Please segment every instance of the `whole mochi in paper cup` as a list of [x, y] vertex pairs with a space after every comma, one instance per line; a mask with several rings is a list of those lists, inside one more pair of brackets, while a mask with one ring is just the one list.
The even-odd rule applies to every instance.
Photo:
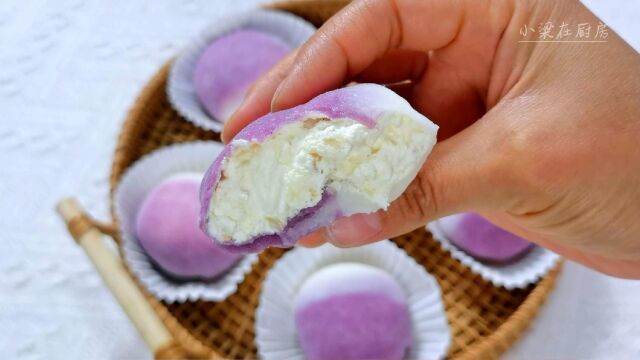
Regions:
[[211, 116], [219, 121], [225, 122], [236, 109], [250, 86], [256, 79], [267, 71], [287, 54], [291, 51], [290, 47], [274, 35], [250, 29], [234, 31], [214, 40], [202, 53], [196, 65], [194, 73], [194, 81], [196, 89], [196, 94], [201, 104]]
[[115, 216], [119, 224], [123, 258], [131, 272], [150, 293], [168, 303], [200, 300], [220, 301], [233, 293], [258, 257], [254, 254], [240, 256], [236, 253], [230, 253], [212, 241], [198, 226], [199, 208], [199, 188], [203, 175], [213, 159], [222, 151], [223, 145], [213, 141], [197, 141], [167, 146], [143, 156], [128, 168], [122, 177], [114, 193], [114, 204]]
[[198, 192], [202, 175], [185, 173], [171, 176], [153, 188], [146, 197], [137, 215], [136, 226], [137, 237], [144, 249], [159, 267], [173, 277], [178, 278], [196, 278], [211, 279], [221, 275], [234, 265], [243, 256], [226, 251], [208, 238], [197, 225], [199, 209]]
[[286, 110], [268, 114], [247, 126], [228, 144], [209, 169], [202, 183], [200, 198], [201, 202], [200, 226], [215, 241], [231, 250], [243, 252], [255, 252], [271, 246], [290, 247], [301, 237], [341, 217], [359, 213], [370, 213], [385, 208], [401, 194], [415, 177], [436, 141], [437, 126], [412, 108], [406, 100], [383, 86], [372, 84], [360, 84], [325, 93], [302, 105]]
[[328, 360], [337, 359], [366, 360], [373, 359], [402, 360], [407, 356], [412, 343], [412, 325], [405, 293], [398, 283], [386, 272], [373, 266], [357, 263], [341, 263], [329, 266], [316, 272], [304, 282], [295, 300], [295, 319], [299, 340], [306, 358], [310, 360]]
[[441, 359], [445, 357], [451, 341], [451, 335], [438, 282], [419, 264], [391, 241], [385, 240], [376, 243], [349, 249], [341, 249], [328, 244], [312, 249], [296, 248], [283, 255], [268, 272], [263, 283], [256, 315], [255, 330], [258, 355], [263, 360], [342, 359]]
[[451, 216], [441, 219], [437, 223], [443, 233], [453, 244], [473, 257], [481, 261], [494, 264], [508, 264], [517, 261], [534, 248], [534, 244], [493, 224], [476, 213], [464, 213], [455, 216]]
[[433, 235], [435, 240], [456, 259], [486, 280], [497, 286], [501, 286], [509, 289], [524, 288], [536, 282], [552, 269], [559, 259], [558, 255], [504, 230], [496, 226], [476, 213], [463, 213], [445, 217], [427, 224], [427, 228]]
[[218, 20], [193, 39], [177, 58], [170, 71], [167, 83], [167, 92], [170, 104], [187, 120], [202, 128], [220, 132], [224, 124], [240, 103], [249, 87], [279, 61], [306, 41], [315, 32], [315, 27], [303, 19], [288, 13], [271, 10], [260, 9], [229, 16]]

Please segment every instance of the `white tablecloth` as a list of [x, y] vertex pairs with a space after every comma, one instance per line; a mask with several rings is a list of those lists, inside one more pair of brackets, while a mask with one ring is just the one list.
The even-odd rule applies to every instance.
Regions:
[[[122, 312], [83, 253], [73, 242], [53, 211], [54, 202], [66, 195], [74, 195], [97, 218], [108, 219], [108, 180], [110, 161], [121, 122], [134, 98], [151, 75], [195, 34], [209, 23], [229, 12], [253, 7], [259, 0], [214, 1], [210, 0], [118, 1], [80, 0], [0, 0], [0, 226], [0, 351], [5, 359], [147, 359], [150, 355], [136, 331]], [[640, 358], [640, 282], [612, 279], [569, 262], [565, 267], [556, 289], [529, 331], [506, 356], [513, 359], [546, 358]], [[640, 1], [618, 0], [613, 1], [591, 0], [586, 3], [636, 48], [640, 48]]]

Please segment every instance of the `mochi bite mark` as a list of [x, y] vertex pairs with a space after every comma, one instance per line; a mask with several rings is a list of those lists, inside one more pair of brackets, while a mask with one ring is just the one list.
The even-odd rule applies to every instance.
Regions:
[[251, 124], [237, 135], [213, 164], [205, 178], [201, 190], [201, 225], [213, 239], [226, 246], [257, 250], [268, 246], [260, 243], [268, 239], [269, 246], [291, 246], [300, 237], [342, 216], [372, 212], [385, 208], [401, 194], [415, 176], [435, 142], [437, 127], [410, 107], [406, 101], [391, 91], [379, 85], [362, 84], [325, 93], [305, 104], [288, 110], [269, 114]]

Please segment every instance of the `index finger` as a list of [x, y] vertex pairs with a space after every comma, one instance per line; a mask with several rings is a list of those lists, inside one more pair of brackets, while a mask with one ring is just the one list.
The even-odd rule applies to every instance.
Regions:
[[[399, 48], [422, 51], [427, 51], [442, 48], [454, 40], [462, 23], [464, 6], [462, 1], [447, 0], [362, 0], [352, 2], [329, 20], [300, 48], [291, 63], [284, 62], [277, 65], [265, 78], [260, 80], [226, 125], [223, 134], [224, 139], [230, 139], [242, 128], [259, 116], [265, 114], [255, 109], [265, 110], [269, 102], [271, 111], [285, 109], [305, 102], [321, 93], [340, 86], [348, 79], [361, 72], [389, 50]], [[286, 74], [283, 78], [272, 74]]]

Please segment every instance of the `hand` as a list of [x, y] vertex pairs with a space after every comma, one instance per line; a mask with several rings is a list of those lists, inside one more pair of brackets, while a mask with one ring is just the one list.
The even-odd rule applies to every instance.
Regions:
[[519, 30], [525, 24], [545, 23], [549, 20], [571, 24], [590, 23], [592, 37], [600, 21], [577, 1], [367, 0], [353, 2], [321, 27], [307, 43], [260, 79], [224, 129], [223, 139], [231, 139], [240, 129], [263, 114], [295, 106], [352, 80], [393, 84], [410, 79], [410, 83], [394, 88], [441, 128], [438, 143], [411, 186], [386, 211], [343, 218], [299, 241], [311, 247], [327, 241], [344, 247], [360, 245], [406, 233], [434, 219], [458, 212], [477, 211], [501, 227], [588, 266], [616, 276], [640, 278], [640, 56], [610, 29], [605, 43], [524, 43]]

